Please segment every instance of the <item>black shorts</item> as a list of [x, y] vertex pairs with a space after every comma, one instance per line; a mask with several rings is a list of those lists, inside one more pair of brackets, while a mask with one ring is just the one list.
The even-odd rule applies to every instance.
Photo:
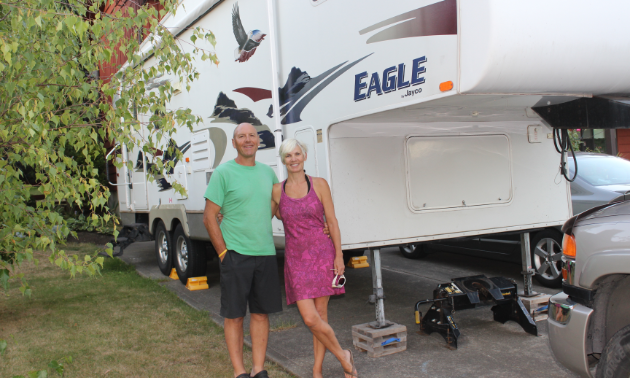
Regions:
[[268, 314], [282, 311], [282, 301], [280, 289], [276, 256], [252, 256], [240, 254], [232, 250], [228, 250], [220, 266], [221, 301], [220, 316], [231, 319], [245, 317], [248, 303], [250, 313]]

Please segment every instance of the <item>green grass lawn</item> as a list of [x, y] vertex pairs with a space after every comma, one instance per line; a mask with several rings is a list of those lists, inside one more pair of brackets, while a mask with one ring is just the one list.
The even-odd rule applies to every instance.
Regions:
[[[193, 309], [156, 281], [140, 277], [133, 268], [120, 260], [107, 258], [101, 276], [94, 278], [79, 276], [73, 278], [43, 258], [39, 266], [25, 265], [22, 270], [26, 275], [33, 291], [32, 299], [22, 297], [16, 286], [6, 295], [0, 295], [0, 338], [8, 341], [8, 348], [0, 358], [0, 377], [8, 377], [46, 368], [49, 362], [70, 355], [74, 361], [66, 367], [64, 377], [232, 377], [232, 368], [224, 341], [222, 329], [211, 321], [207, 313]], [[96, 246], [88, 244], [73, 244], [65, 248], [67, 252], [82, 255], [95, 250]], [[266, 367], [273, 378], [292, 377], [280, 367], [268, 362]], [[244, 359], [251, 362], [251, 352], [246, 350]]]

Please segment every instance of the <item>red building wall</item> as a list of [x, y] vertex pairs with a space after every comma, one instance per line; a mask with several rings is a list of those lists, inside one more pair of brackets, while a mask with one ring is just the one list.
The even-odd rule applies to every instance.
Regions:
[[618, 152], [619, 156], [623, 157], [630, 160], [630, 129], [617, 129], [617, 140]]
[[[119, 11], [124, 15], [127, 15], [127, 8], [133, 8], [136, 10], [145, 5], [156, 8], [158, 11], [163, 9], [163, 6], [156, 0], [109, 0], [102, 10], [104, 13], [113, 14]], [[126, 56], [116, 48], [111, 60], [102, 64], [100, 71], [100, 78], [105, 82], [109, 82], [112, 75], [114, 75], [126, 61]], [[136, 30], [127, 30], [125, 33], [125, 38], [139, 38]], [[146, 29], [144, 34], [145, 38], [147, 34]]]

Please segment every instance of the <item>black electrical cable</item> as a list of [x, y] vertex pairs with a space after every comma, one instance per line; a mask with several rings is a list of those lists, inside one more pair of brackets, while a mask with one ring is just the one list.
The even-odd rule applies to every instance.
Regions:
[[[576, 179], [578, 171], [577, 159], [575, 158], [575, 154], [569, 137], [568, 130], [564, 129], [554, 128], [553, 137], [554, 144], [556, 151], [561, 154], [561, 158], [560, 169], [562, 174], [568, 182], [572, 182]], [[570, 179], [568, 176], [568, 171], [566, 166], [566, 162], [564, 158], [564, 154], [568, 152], [569, 150], [573, 158], [575, 170], [574, 176]]]

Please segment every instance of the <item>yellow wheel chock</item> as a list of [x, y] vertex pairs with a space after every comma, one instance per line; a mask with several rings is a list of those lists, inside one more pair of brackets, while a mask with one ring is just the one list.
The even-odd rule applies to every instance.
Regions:
[[207, 277], [203, 276], [205, 277], [196, 277], [188, 278], [187, 285], [186, 283], [186, 288], [191, 291], [201, 290], [208, 289], [209, 287], [207, 283]]

